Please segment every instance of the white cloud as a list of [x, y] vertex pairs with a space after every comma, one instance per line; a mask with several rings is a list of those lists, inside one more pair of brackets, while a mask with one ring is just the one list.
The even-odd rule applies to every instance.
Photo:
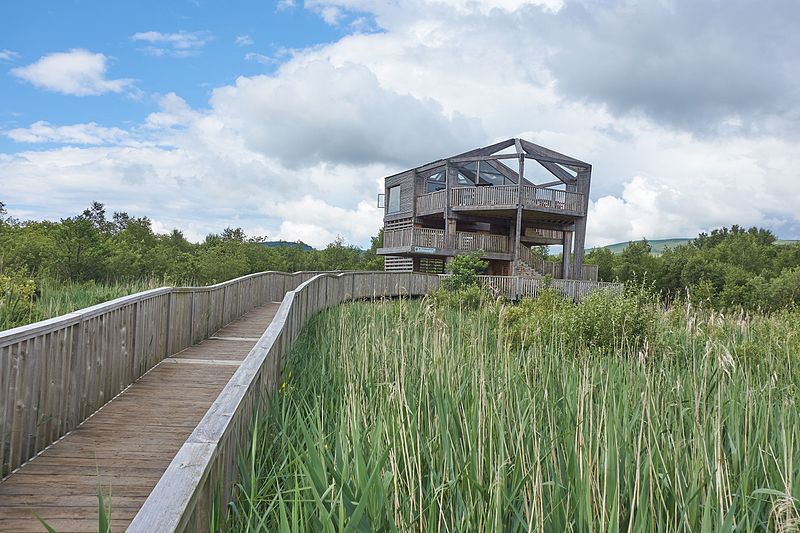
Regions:
[[159, 57], [168, 56], [183, 58], [197, 55], [207, 43], [215, 38], [210, 32], [204, 31], [193, 32], [181, 31], [173, 33], [164, 33], [153, 31], [146, 32], [138, 32], [130, 37], [130, 40], [151, 43], [140, 50], [150, 55]]
[[293, 0], [279, 0], [276, 7], [277, 11], [280, 11], [294, 8], [295, 6], [295, 1]]
[[252, 61], [266, 65], [270, 65], [277, 64], [279, 61], [276, 59], [269, 56], [257, 53], [250, 52], [245, 54], [244, 58], [248, 61]]
[[252, 38], [248, 35], [240, 35], [242, 36], [237, 36], [235, 39], [235, 44], [238, 46], [249, 46], [253, 44], [254, 44], [254, 42]]
[[317, 162], [354, 163], [384, 162], [410, 166], [480, 142], [484, 137], [479, 121], [465, 118], [459, 114], [447, 117], [435, 101], [419, 99], [383, 88], [370, 70], [362, 66], [350, 64], [334, 67], [328, 61], [315, 60], [286, 65], [276, 76], [239, 77], [235, 85], [216, 89], [210, 99], [215, 112], [241, 133], [243, 139], [251, 149], [278, 158], [288, 167], [311, 166]]
[[19, 54], [11, 50], [6, 49], [2, 49], [0, 52], [0, 61], [9, 62], [16, 60], [19, 56]]
[[95, 53], [82, 49], [73, 49], [66, 52], [53, 53], [42, 57], [37, 61], [29, 65], [10, 69], [13, 75], [38, 87], [50, 91], [79, 96], [99, 95], [111, 92], [120, 93], [132, 84], [132, 80], [124, 79], [107, 79], [106, 74], [108, 58], [100, 53]]
[[130, 141], [130, 136], [128, 132], [119, 128], [109, 128], [100, 126], [96, 123], [78, 124], [63, 126], [55, 126], [45, 121], [38, 121], [26, 128], [17, 128], [6, 131], [5, 135], [15, 141], [25, 143], [55, 143], [89, 145], [114, 144], [124, 144]]

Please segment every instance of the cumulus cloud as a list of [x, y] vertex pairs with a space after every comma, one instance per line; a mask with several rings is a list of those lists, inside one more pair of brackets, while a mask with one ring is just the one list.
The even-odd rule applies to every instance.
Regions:
[[288, 65], [275, 76], [240, 77], [235, 85], [216, 89], [211, 99], [213, 108], [239, 130], [250, 148], [277, 158], [285, 165], [291, 167], [309, 166], [323, 161], [348, 164], [377, 162], [407, 166], [423, 163], [481, 142], [485, 137], [479, 121], [456, 114], [448, 117], [436, 102], [429, 99], [423, 100], [383, 88], [371, 70], [360, 65], [348, 64], [336, 67], [325, 61], [311, 61], [306, 63]]
[[[323, 245], [339, 234], [364, 246], [379, 227], [381, 214], [373, 202], [387, 174], [505, 138], [520, 136], [594, 164], [587, 244], [593, 245], [630, 239], [687, 236], [724, 224], [766, 224], [784, 238], [800, 237], [796, 174], [800, 159], [796, 136], [786, 134], [799, 102], [788, 97], [798, 83], [786, 76], [796, 57], [780, 43], [794, 42], [777, 15], [751, 16], [755, 35], [768, 25], [775, 34], [756, 44], [738, 19], [751, 11], [751, 4], [740, 0], [718, 18], [681, 0], [666, 3], [606, 2], [604, 10], [588, 2], [413, 0], [401, 3], [372, 0], [307, 1], [308, 9], [336, 8], [348, 23], [360, 15], [382, 27], [382, 32], [350, 34], [332, 43], [275, 57], [282, 65], [271, 75], [246, 77], [213, 90], [207, 106], [193, 107], [173, 93], [160, 96], [159, 109], [122, 134], [99, 125], [77, 132], [46, 123], [17, 130], [19, 138], [89, 140], [100, 142], [0, 156], [0, 175], [9, 207], [23, 200], [35, 184], [51, 210], [46, 216], [63, 216], [80, 211], [93, 199], [105, 200], [111, 208], [146, 214], [165, 227], [180, 226], [194, 239], [227, 226], [243, 226], [248, 232]], [[762, 47], [762, 66], [745, 49], [737, 59], [720, 52], [729, 42], [734, 55], [749, 42]], [[760, 87], [747, 78], [756, 68], [781, 82], [779, 87]], [[672, 30], [692, 12], [705, 23]], [[782, 1], [776, 4], [788, 22], [793, 6]], [[581, 53], [590, 75], [577, 73]], [[665, 35], [659, 33], [659, 18], [664, 20]], [[673, 30], [686, 39], [667, 38]]]
[[150, 43], [139, 50], [151, 55], [158, 57], [168, 56], [181, 58], [193, 56], [199, 54], [203, 47], [214, 38], [210, 32], [204, 31], [193, 32], [181, 31], [173, 33], [163, 33], [155, 31], [137, 32], [129, 38], [132, 40], [146, 43]]
[[673, 0], [669, 2], [630, 2], [600, 3], [584, 1], [567, 3], [562, 10], [538, 22], [537, 30], [550, 41], [551, 52], [547, 64], [565, 95], [590, 100], [607, 105], [616, 113], [642, 112], [658, 122], [700, 133], [719, 132], [743, 128], [762, 129], [769, 126], [770, 119], [790, 113], [789, 120], [796, 123], [798, 116], [796, 103], [800, 97], [800, 57], [796, 52], [800, 47], [800, 35], [793, 24], [800, 16], [800, 4], [793, 0], [780, 0], [770, 3], [768, 10], [759, 2], [740, 0], [725, 3]]
[[73, 49], [66, 52], [53, 53], [42, 57], [37, 61], [29, 65], [11, 69], [11, 74], [40, 88], [51, 91], [75, 96], [101, 95], [110, 92], [118, 93], [123, 91], [131, 85], [132, 80], [126, 79], [107, 79], [106, 75], [108, 59], [104, 54], [91, 52], [84, 49]]

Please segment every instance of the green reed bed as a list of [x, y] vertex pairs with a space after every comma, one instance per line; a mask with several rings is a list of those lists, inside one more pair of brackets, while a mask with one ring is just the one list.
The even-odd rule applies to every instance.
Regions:
[[[581, 308], [555, 306], [546, 314], [547, 299], [523, 319], [501, 304], [486, 304], [479, 310], [435, 309], [428, 300], [348, 304], [319, 314], [306, 327], [287, 360], [279, 393], [253, 429], [252, 447], [241, 461], [241, 486], [230, 517], [233, 530], [334, 531], [794, 531], [800, 526], [800, 373], [800, 314], [788, 312], [770, 317], [723, 316], [679, 308], [652, 311], [646, 337], [629, 338], [618, 298], [600, 297]], [[575, 314], [586, 320], [615, 320], [611, 340], [593, 343], [591, 326], [576, 333]], [[605, 306], [608, 312], [592, 319], [592, 312]]]
[[163, 286], [166, 284], [155, 279], [121, 282], [60, 282], [48, 279], [36, 280], [19, 276], [15, 279], [0, 274], [0, 331], [55, 317], [124, 296]]

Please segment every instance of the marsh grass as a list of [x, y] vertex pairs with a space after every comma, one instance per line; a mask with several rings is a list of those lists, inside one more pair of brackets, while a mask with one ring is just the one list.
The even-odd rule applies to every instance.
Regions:
[[514, 343], [502, 317], [510, 310], [498, 302], [477, 310], [435, 309], [425, 300], [349, 304], [321, 313], [310, 321], [285, 362], [283, 383], [271, 406], [253, 426], [251, 445], [240, 461], [241, 486], [229, 517], [231, 530], [331, 531], [797, 531], [800, 524], [800, 411], [798, 407], [800, 343], [800, 313], [788, 311], [770, 316], [728, 316], [681, 307], [654, 312], [647, 338], [637, 343], [615, 342], [610, 350], [558, 329], [558, 316], [543, 314], [537, 325], [539, 334]]
[[[3, 330], [55, 317], [110, 300], [165, 285], [160, 279], [150, 279], [128, 282], [116, 282], [102, 283], [93, 281], [83, 282], [61, 282], [46, 279], [42, 280], [30, 280], [31, 287], [35, 287], [36, 291], [31, 290], [26, 292], [18, 291], [0, 294], [0, 330]], [[4, 312], [8, 309], [16, 312]]]

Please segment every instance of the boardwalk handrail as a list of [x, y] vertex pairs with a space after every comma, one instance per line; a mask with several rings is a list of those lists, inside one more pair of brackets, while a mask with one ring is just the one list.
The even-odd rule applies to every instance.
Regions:
[[[577, 302], [592, 292], [600, 290], [610, 291], [616, 294], [622, 293], [625, 285], [621, 283], [590, 281], [585, 280], [532, 278], [517, 276], [494, 276], [482, 275], [477, 277], [483, 285], [491, 287], [495, 292], [512, 300], [517, 300], [521, 298], [536, 297], [541, 290], [550, 287], [560, 291], [566, 296]], [[440, 275], [441, 278], [449, 275]]]
[[0, 332], [0, 478], [4, 477], [70, 431], [162, 360], [205, 338], [254, 307], [281, 298], [284, 293], [317, 274], [311, 272], [287, 273], [263, 271], [206, 287], [158, 288], [119, 298], [58, 317]]
[[208, 529], [210, 513], [215, 510], [223, 513], [230, 498], [237, 473], [237, 453], [246, 447], [248, 435], [254, 412], [276, 388], [280, 376], [282, 359], [306, 322], [317, 311], [354, 299], [426, 294], [439, 287], [439, 276], [406, 272], [351, 272], [336, 274], [320, 274], [287, 292], [273, 320], [195, 429], [178, 452], [128, 528], [130, 532], [165, 532]]

